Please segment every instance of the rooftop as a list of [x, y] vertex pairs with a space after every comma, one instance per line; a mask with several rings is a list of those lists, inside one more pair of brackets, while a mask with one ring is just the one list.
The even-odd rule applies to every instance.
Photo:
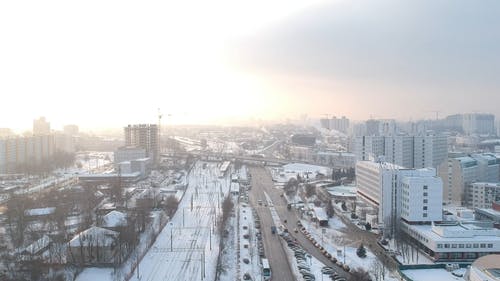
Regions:
[[463, 241], [465, 242], [473, 240], [479, 242], [488, 242], [495, 241], [500, 242], [500, 230], [493, 228], [485, 228], [470, 224], [460, 224], [456, 223], [454, 224], [428, 225], [408, 225], [409, 228], [414, 230], [433, 241], [442, 242], [452, 241], [457, 242]]

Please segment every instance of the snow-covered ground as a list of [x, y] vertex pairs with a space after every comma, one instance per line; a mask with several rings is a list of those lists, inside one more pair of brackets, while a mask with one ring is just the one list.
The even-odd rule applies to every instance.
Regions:
[[[239, 224], [240, 266], [240, 280], [243, 280], [243, 275], [246, 273], [250, 274], [253, 280], [260, 280], [261, 272], [260, 259], [259, 252], [257, 246], [256, 229], [254, 225], [254, 220], [252, 210], [250, 207], [239, 207]], [[244, 259], [248, 259], [249, 263], [248, 264], [244, 262]], [[244, 237], [248, 234], [247, 238]]]
[[402, 271], [406, 276], [410, 278], [414, 281], [426, 281], [430, 280], [449, 281], [457, 281], [457, 280], [461, 281], [466, 280], [462, 277], [457, 277], [453, 275], [449, 272], [444, 269], [419, 269], [415, 270], [406, 270]]
[[139, 267], [139, 279], [136, 270], [130, 280], [174, 280], [178, 281], [211, 280], [215, 280], [217, 259], [219, 252], [219, 235], [216, 230], [215, 223], [221, 213], [220, 204], [228, 193], [230, 182], [229, 173], [223, 178], [218, 178], [219, 172], [217, 163], [206, 163], [207, 167], [203, 170], [203, 163], [198, 161], [189, 174], [189, 185], [176, 213], [172, 219], [159, 235], [155, 243], [141, 261]]
[[238, 241], [238, 233], [236, 226], [237, 217], [230, 217], [228, 220], [226, 229], [229, 234], [225, 239], [223, 244], [223, 248], [221, 254], [221, 258], [220, 265], [223, 270], [219, 276], [218, 281], [234, 281], [234, 277], [238, 275], [238, 257], [237, 253]]
[[127, 261], [125, 261], [116, 271], [112, 268], [86, 268], [77, 276], [76, 281], [108, 281], [125, 280], [127, 275], [129, 275], [136, 264], [138, 257], [143, 256], [147, 251], [152, 241], [151, 239], [160, 232], [162, 221], [162, 211], [153, 211], [151, 214], [152, 220], [151, 227], [141, 234], [140, 236], [138, 245]]
[[300, 177], [308, 179], [315, 179], [317, 175], [321, 174], [324, 175], [331, 175], [332, 171], [331, 168], [326, 167], [322, 166], [298, 163], [292, 163], [283, 166], [279, 168], [269, 168], [274, 181], [279, 184], [283, 184], [287, 182], [292, 178], [297, 178], [297, 175], [300, 175]]
[[[352, 268], [360, 268], [369, 271], [378, 260], [374, 254], [366, 247], [366, 258], [361, 258], [357, 256], [356, 251], [361, 241], [352, 241], [347, 232], [345, 224], [337, 217], [334, 217], [329, 220], [329, 227], [325, 228], [318, 227], [315, 223], [310, 222], [309, 220], [303, 219], [301, 221], [304, 226], [320, 245], [321, 245], [331, 254], [339, 260], [346, 264]], [[385, 280], [398, 280], [396, 279], [392, 279], [388, 273]], [[322, 229], [325, 229], [325, 233], [322, 235]]]

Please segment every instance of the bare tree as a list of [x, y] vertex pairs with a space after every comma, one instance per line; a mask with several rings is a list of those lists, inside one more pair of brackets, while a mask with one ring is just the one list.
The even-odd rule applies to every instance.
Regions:
[[351, 274], [348, 280], [351, 281], [371, 281], [371, 278], [368, 272], [363, 269], [359, 268], [356, 269], [350, 272]]
[[308, 198], [314, 196], [312, 195], [316, 195], [316, 188], [315, 186], [310, 184], [306, 184], [305, 187], [306, 198], [307, 196]]
[[372, 274], [375, 278], [375, 281], [380, 281], [385, 280], [385, 266], [377, 259], [372, 262], [370, 270]]
[[177, 199], [174, 195], [171, 195], [167, 197], [165, 201], [165, 210], [168, 216], [171, 217], [174, 215], [177, 210], [179, 203]]

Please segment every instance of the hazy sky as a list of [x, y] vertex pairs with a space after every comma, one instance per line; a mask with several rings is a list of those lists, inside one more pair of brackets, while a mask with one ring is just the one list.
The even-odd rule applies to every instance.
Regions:
[[30, 128], [34, 117], [44, 115], [57, 127], [67, 123], [76, 123], [84, 127], [122, 126], [128, 123], [156, 121], [157, 108], [172, 116], [166, 122], [187, 123], [234, 122], [255, 119], [282, 119], [307, 114], [312, 117], [319, 117], [324, 113], [350, 116], [353, 120], [372, 117], [408, 119], [431, 118], [435, 114], [428, 111], [441, 110], [443, 115], [458, 112], [488, 111], [500, 115], [500, 2], [496, 0], [426, 0], [400, 1], [396, 0], [276, 1], [90, 1], [0, 1], [0, 94], [2, 98], [0, 114], [0, 127]]

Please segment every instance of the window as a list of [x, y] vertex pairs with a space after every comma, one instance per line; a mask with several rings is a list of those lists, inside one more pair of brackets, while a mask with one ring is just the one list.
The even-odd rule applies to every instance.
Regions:
[[427, 213], [423, 213], [423, 217], [427, 217], [429, 215]]
[[424, 190], [427, 190], [428, 188], [427, 184], [426, 186], [425, 184], [423, 187]]
[[479, 248], [479, 244], [475, 243], [473, 244], [473, 248]]
[[457, 244], [452, 244], [452, 248], [457, 248]]
[[444, 244], [445, 248], [450, 248], [450, 245], [448, 244]]
[[480, 244], [480, 248], [486, 248], [486, 244], [482, 243]]
[[427, 206], [423, 206], [423, 210], [427, 210], [428, 207]]
[[459, 248], [464, 248], [464, 244], [459, 244]]
[[424, 204], [428, 203], [428, 199], [424, 199], [423, 202]]
[[428, 194], [429, 193], [425, 192], [424, 191], [423, 196], [428, 196]]
[[442, 248], [442, 244], [437, 244], [437, 248]]
[[471, 244], [466, 244], [466, 248], [471, 248]]
[[493, 244], [488, 244], [488, 248], [493, 248]]

